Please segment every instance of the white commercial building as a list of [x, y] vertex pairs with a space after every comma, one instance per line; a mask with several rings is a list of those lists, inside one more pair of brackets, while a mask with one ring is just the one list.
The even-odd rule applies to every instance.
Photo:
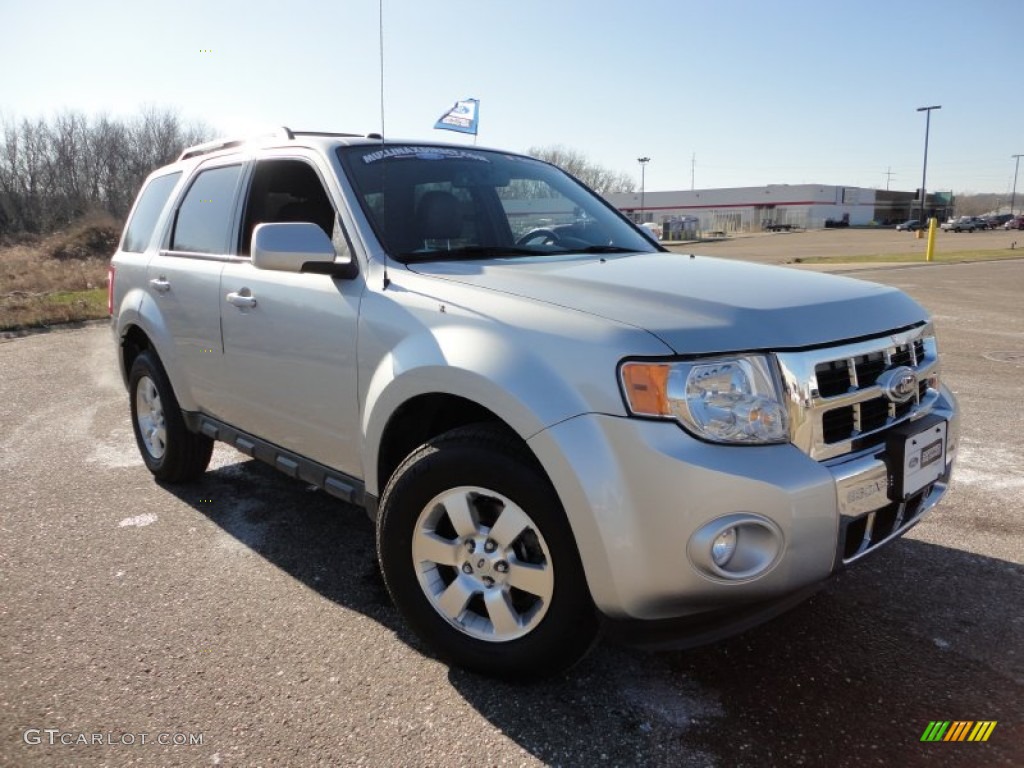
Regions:
[[[646, 221], [661, 225], [667, 238], [671, 230], [738, 232], [756, 232], [772, 227], [815, 228], [877, 224], [892, 224], [917, 216], [917, 202], [914, 192], [901, 192], [854, 187], [813, 184], [788, 185], [781, 184], [768, 186], [677, 191], [657, 191], [610, 194], [606, 196], [610, 203], [637, 222]], [[942, 215], [938, 209], [943, 203], [943, 199], [928, 195], [928, 213]]]

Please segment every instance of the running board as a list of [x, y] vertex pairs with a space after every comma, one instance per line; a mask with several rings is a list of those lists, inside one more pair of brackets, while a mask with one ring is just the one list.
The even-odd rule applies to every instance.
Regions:
[[318, 487], [330, 495], [351, 504], [365, 507], [365, 491], [363, 483], [357, 479], [300, 456], [201, 413], [185, 412], [183, 416], [189, 430], [231, 445], [240, 451], [277, 469], [287, 475]]

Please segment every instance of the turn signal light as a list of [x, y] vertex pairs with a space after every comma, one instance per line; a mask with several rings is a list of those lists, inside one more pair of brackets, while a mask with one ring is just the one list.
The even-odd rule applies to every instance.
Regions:
[[621, 373], [625, 392], [632, 412], [639, 415], [660, 416], [670, 415], [667, 386], [671, 366], [664, 364], [638, 363], [627, 363], [622, 366]]

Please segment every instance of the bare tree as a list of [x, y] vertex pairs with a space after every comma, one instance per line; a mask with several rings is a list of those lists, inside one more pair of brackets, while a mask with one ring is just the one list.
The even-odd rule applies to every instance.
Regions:
[[554, 164], [579, 179], [600, 194], [635, 191], [636, 186], [635, 180], [628, 174], [614, 171], [593, 162], [581, 152], [559, 145], [545, 147], [532, 147], [526, 151], [531, 156]]
[[24, 118], [19, 122], [7, 117], [0, 118], [0, 235], [20, 232], [45, 233], [61, 227], [90, 210], [102, 208], [120, 220], [125, 217], [142, 182], [152, 170], [174, 160], [184, 147], [207, 140], [212, 132], [203, 124], [183, 124], [175, 111], [146, 106], [134, 119], [122, 120], [103, 115], [91, 119], [79, 112], [67, 111], [57, 114], [52, 120]]
[[1007, 204], [1007, 200], [1000, 200], [1000, 195], [992, 193], [973, 193], [967, 192], [955, 196], [955, 215], [971, 216], [978, 216], [984, 214], [998, 212], [1002, 204]]

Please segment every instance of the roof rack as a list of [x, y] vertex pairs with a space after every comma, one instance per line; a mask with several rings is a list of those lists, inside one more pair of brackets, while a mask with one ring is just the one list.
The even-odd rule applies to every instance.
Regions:
[[275, 137], [290, 139], [294, 137], [293, 133], [288, 127], [283, 127], [264, 133], [242, 137], [223, 138], [186, 148], [178, 158], [179, 162], [184, 160], [241, 145], [254, 139]]
[[294, 131], [285, 126], [281, 127], [268, 132], [241, 137], [223, 138], [186, 148], [179, 157], [177, 161], [181, 161], [217, 151], [234, 147], [256, 139], [269, 138], [278, 138], [290, 140], [298, 136], [362, 138], [364, 134], [311, 131]]
[[303, 131], [291, 131], [293, 135], [324, 137], [355, 138], [363, 138], [364, 134], [360, 134], [339, 132], [304, 131]]

